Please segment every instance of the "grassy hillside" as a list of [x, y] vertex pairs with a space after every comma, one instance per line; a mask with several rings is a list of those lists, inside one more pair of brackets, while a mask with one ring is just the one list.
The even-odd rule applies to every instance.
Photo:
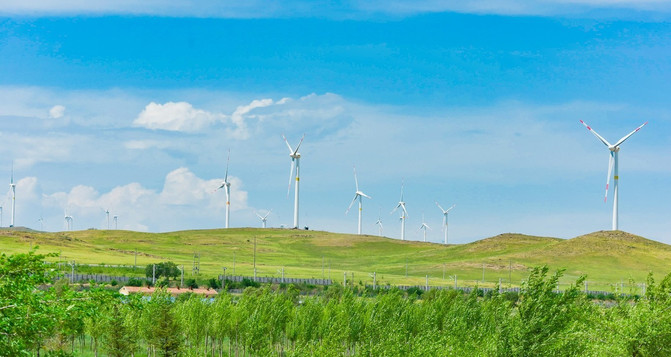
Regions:
[[[200, 253], [201, 275], [210, 276], [221, 273], [224, 266], [228, 268], [227, 274], [233, 273], [233, 265], [237, 275], [253, 275], [253, 241], [257, 239], [257, 275], [262, 276], [280, 276], [278, 270], [284, 267], [286, 276], [298, 277], [331, 278], [336, 281], [342, 281], [344, 272], [355, 274], [355, 281], [371, 281], [369, 274], [376, 271], [379, 283], [408, 284], [424, 284], [427, 274], [431, 285], [452, 285], [451, 277], [456, 274], [460, 285], [492, 285], [501, 279], [506, 286], [511, 279], [514, 286], [526, 277], [529, 267], [546, 264], [554, 269], [566, 268], [565, 281], [572, 281], [580, 275], [586, 274], [591, 288], [608, 289], [608, 284], [632, 279], [642, 283], [650, 270], [659, 278], [671, 271], [671, 246], [623, 232], [597, 232], [567, 240], [518, 234], [504, 234], [467, 244], [446, 246], [432, 243], [411, 242], [373, 236], [362, 236], [313, 231], [302, 231], [279, 229], [241, 229], [184, 231], [165, 233], [145, 233], [111, 230], [98, 230], [52, 233], [0, 230], [0, 249], [3, 253], [26, 252], [31, 246], [40, 245], [40, 252], [57, 252], [61, 254], [59, 260], [76, 261], [81, 264], [133, 265], [137, 249], [137, 265], [171, 260], [191, 271], [194, 253]], [[485, 283], [481, 283], [484, 265]]]

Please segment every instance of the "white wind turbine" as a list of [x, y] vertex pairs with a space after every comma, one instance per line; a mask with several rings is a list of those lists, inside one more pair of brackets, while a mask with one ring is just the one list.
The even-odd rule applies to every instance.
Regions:
[[14, 227], [15, 223], [15, 210], [16, 190], [16, 184], [14, 183], [13, 176], [13, 162], [12, 164], [12, 168], [10, 181], [11, 199], [11, 215], [10, 226], [8, 227]]
[[618, 230], [618, 183], [619, 179], [618, 170], [618, 154], [622, 143], [648, 123], [647, 121], [622, 138], [614, 144], [611, 144], [607, 141], [583, 121], [580, 120], [581, 123], [605, 145], [606, 145], [610, 152], [609, 165], [608, 172], [604, 202], [606, 202], [610, 179], [612, 172], [614, 177], [613, 200], [612, 230]]
[[115, 230], [118, 229], [118, 217], [119, 216], [115, 215], [113, 217], [114, 227], [115, 225]]
[[272, 209], [271, 209], [263, 216], [259, 215], [261, 214], [256, 213], [256, 216], [261, 220], [262, 224], [262, 228], [266, 228], [266, 224], [268, 215], [272, 212]]
[[230, 210], [230, 188], [231, 184], [228, 180], [228, 173], [230, 157], [230, 149], [229, 149], [226, 169], [225, 178], [221, 185], [214, 191], [216, 191], [222, 188], [225, 188], [226, 200], [225, 223], [225, 228], [229, 228]]
[[294, 228], [297, 229], [299, 228], [299, 198], [300, 166], [300, 159], [301, 155], [298, 151], [303, 141], [305, 133], [294, 151], [283, 134], [282, 136], [286, 144], [290, 151], [290, 156], [292, 160], [290, 171], [289, 184], [287, 195], [287, 197], [289, 193], [291, 188], [291, 184], [294, 173], [294, 166], [295, 168], [295, 192], [294, 215]]
[[65, 213], [65, 217], [64, 217], [67, 228], [67, 229], [69, 232], [72, 228], [73, 222], [73, 218], [70, 214], [69, 216], [66, 209]]
[[107, 230], [111, 229], [110, 228], [110, 214], [109, 209], [106, 209], [105, 212], [107, 220]]
[[402, 181], [400, 200], [398, 204], [395, 209], [390, 212], [393, 213], [400, 207], [402, 210], [402, 215], [400, 216], [401, 224], [401, 240], [405, 240], [405, 221], [407, 217], [407, 212], [403, 198], [403, 191], [404, 185]]
[[443, 214], [443, 220], [444, 240], [444, 244], [448, 244], [448, 214], [456, 205], [457, 204], [453, 204], [450, 208], [446, 209], [446, 210], [442, 208], [438, 202], [436, 200], [436, 204]]
[[362, 231], [362, 197], [367, 197], [365, 198], [371, 199], [372, 198], [359, 190], [358, 182], [356, 174], [356, 170], [354, 166], [354, 175], [356, 188], [355, 195], [345, 213], [347, 215], [352, 206], [357, 199], [359, 200], [358, 205], [359, 210], [358, 217], [358, 234], [361, 235]]
[[424, 215], [422, 215], [422, 223], [419, 229], [419, 230], [423, 230], [423, 241], [426, 242], [426, 231], [427, 229], [431, 229], [425, 221], [424, 219]]
[[374, 224], [378, 225], [378, 235], [381, 236], [382, 236], [383, 229], [383, 225], [382, 223], [380, 214], [379, 214], [377, 222]]

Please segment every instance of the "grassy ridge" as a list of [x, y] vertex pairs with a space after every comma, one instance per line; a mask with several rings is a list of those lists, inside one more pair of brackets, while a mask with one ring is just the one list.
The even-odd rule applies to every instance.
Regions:
[[407, 284], [424, 284], [427, 274], [431, 285], [450, 285], [454, 282], [448, 277], [456, 274], [460, 285], [472, 285], [482, 280], [483, 264], [485, 268], [485, 285], [492, 285], [501, 279], [507, 285], [510, 277], [514, 286], [527, 276], [530, 267], [546, 264], [553, 269], [566, 268], [565, 281], [572, 281], [580, 275], [586, 275], [592, 289], [608, 289], [607, 284], [633, 279], [642, 283], [649, 272], [653, 272], [658, 279], [671, 271], [671, 246], [620, 231], [596, 232], [567, 240], [547, 237], [537, 237], [518, 234], [504, 234], [467, 244], [446, 246], [433, 243], [412, 242], [366, 235], [362, 236], [315, 231], [243, 228], [223, 230], [200, 230], [163, 233], [146, 233], [112, 230], [94, 230], [70, 232], [48, 233], [0, 230], [0, 249], [3, 253], [24, 252], [32, 245], [39, 245], [41, 252], [60, 252], [62, 260], [74, 260], [81, 264], [100, 264], [133, 265], [136, 248], [138, 265], [171, 260], [191, 271], [194, 252], [200, 253], [201, 276], [213, 276], [221, 273], [224, 266], [228, 267], [227, 274], [233, 273], [233, 261], [236, 275], [253, 275], [253, 241], [257, 239], [257, 275], [262, 276], [280, 276], [278, 270], [284, 267], [286, 276], [322, 278], [322, 261], [324, 268], [323, 276], [338, 281], [343, 281], [343, 272], [354, 273], [355, 281], [372, 281], [368, 273], [377, 272], [378, 283]]

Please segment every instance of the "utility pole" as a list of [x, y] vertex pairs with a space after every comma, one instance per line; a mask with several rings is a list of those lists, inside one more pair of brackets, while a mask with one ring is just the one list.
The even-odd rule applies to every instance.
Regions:
[[222, 286], [222, 291], [225, 287], [226, 275], [226, 271], [227, 267], [223, 267], [223, 271]]
[[373, 290], [377, 289], [376, 288], [376, 272], [374, 272], [371, 274], [370, 275], [373, 279]]
[[152, 264], [152, 285], [155, 285], [155, 279], [156, 281], [155, 276], [156, 264]]
[[74, 281], [74, 274], [75, 262], [73, 259], [71, 266], [71, 283], [75, 282]]
[[407, 279], [408, 275], [408, 266], [407, 259], [406, 257], [405, 264], [405, 276]]
[[447, 264], [443, 263], [443, 280], [445, 280], [445, 271], [446, 265]]
[[345, 272], [343, 272], [343, 287], [346, 287], [347, 285], [347, 273]]
[[324, 271], [325, 273], [324, 266], [324, 256], [322, 256], [322, 278], [323, 280], [325, 276]]
[[512, 283], [512, 262], [510, 259], [509, 264], [509, 285], [513, 284]]
[[235, 270], [236, 262], [236, 251], [233, 251], [233, 275], [236, 275], [236, 268]]
[[426, 288], [425, 291], [428, 291], [429, 289], [429, 279], [427, 274], [426, 277], [426, 286], [425, 284]]
[[485, 263], [483, 263], [482, 268], [483, 269], [482, 272], [482, 281], [484, 284], [485, 280]]
[[135, 271], [137, 264], [137, 249], [135, 249], [134, 258], [134, 265], [133, 270]]
[[184, 265], [182, 265], [181, 268], [181, 278], [180, 287], [183, 287], [184, 285]]
[[254, 277], [254, 281], [256, 281], [256, 272], [257, 274], [256, 267], [256, 236], [254, 236], [254, 248], [253, 261]]

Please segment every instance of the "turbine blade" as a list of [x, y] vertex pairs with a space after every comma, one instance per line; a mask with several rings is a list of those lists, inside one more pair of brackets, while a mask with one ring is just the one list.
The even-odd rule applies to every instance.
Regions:
[[595, 131], [582, 120], [579, 121], [594, 135], [603, 143], [608, 147], [610, 147], [611, 146], [609, 142], [602, 137]]
[[456, 207], [456, 204], [453, 204], [452, 206], [445, 211], [445, 213], [448, 213], [449, 212]]
[[402, 178], [401, 192], [400, 201], [403, 201], [403, 195], [404, 185], [404, 181]]
[[362, 192], [358, 191], [358, 194], [361, 196], [368, 198], [368, 199], [372, 199], [373, 198], [369, 196]]
[[358, 181], [356, 173], [356, 169], [354, 165], [354, 177], [355, 181], [356, 191], [359, 191]]
[[289, 183], [288, 187], [287, 196], [288, 198], [291, 188], [292, 181], [294, 168], [295, 163], [295, 159], [292, 158], [292, 160], [290, 170]]
[[435, 202], [436, 204], [439, 209], [444, 213], [445, 211], [440, 204], [436, 201]]
[[389, 213], [392, 214], [400, 207], [401, 207], [401, 203], [400, 203]]
[[359, 194], [355, 194], [354, 198], [353, 199], [347, 209], [345, 213], [347, 215], [352, 206], [356, 200], [359, 196]]
[[283, 134], [282, 137], [284, 140], [286, 144], [290, 151], [290, 154], [294, 154], [294, 150], [292, 149], [285, 136]]
[[227, 165], [226, 167], [225, 180], [223, 181], [228, 182], [227, 178], [228, 176], [229, 165], [230, 159], [230, 148], [229, 148], [227, 160]]
[[648, 123], [647, 120], [646, 122], [638, 127], [630, 133], [624, 137], [619, 140], [614, 146], [618, 146], [621, 144], [631, 136], [638, 131], [644, 126]]
[[263, 217], [257, 213], [255, 213], [258, 218], [262, 220], [265, 218]]
[[612, 172], [614, 165], [614, 153], [610, 151], [610, 154], [608, 172], [604, 199], [604, 203], [608, 202], [607, 201], [607, 196], [609, 188], [609, 184]]
[[269, 210], [263, 218], [264, 219], [266, 219], [268, 216], [272, 211], [272, 210], [273, 209]]
[[294, 155], [297, 154], [300, 147], [304, 139], [305, 135], [304, 133], [301, 139], [294, 152], [293, 153]]
[[405, 207], [405, 204], [401, 205], [401, 207], [404, 213], [404, 217], [407, 217], [408, 216], [407, 211]]

